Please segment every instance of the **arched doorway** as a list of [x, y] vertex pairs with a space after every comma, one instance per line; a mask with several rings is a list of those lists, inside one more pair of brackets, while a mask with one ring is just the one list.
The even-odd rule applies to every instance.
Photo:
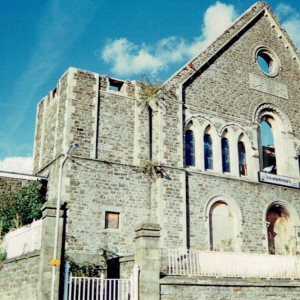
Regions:
[[212, 206], [210, 210], [209, 217], [210, 225], [209, 223], [210, 233], [210, 249], [218, 251], [234, 251], [235, 247], [234, 221], [234, 217], [230, 208], [226, 203], [220, 201], [216, 201]]
[[291, 254], [294, 247], [295, 239], [292, 221], [289, 211], [282, 205], [277, 203], [273, 203], [268, 209], [266, 214], [267, 230], [268, 246], [268, 250], [270, 254]]

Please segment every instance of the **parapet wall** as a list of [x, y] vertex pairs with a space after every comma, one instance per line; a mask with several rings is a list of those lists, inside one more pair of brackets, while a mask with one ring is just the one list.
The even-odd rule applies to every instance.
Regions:
[[160, 281], [160, 300], [205, 300], [209, 299], [220, 300], [240, 300], [267, 299], [265, 300], [284, 299], [300, 299], [300, 292], [298, 288], [298, 282], [286, 280], [285, 281], [263, 280], [249, 280], [206, 278], [206, 279], [183, 277], [166, 277]]

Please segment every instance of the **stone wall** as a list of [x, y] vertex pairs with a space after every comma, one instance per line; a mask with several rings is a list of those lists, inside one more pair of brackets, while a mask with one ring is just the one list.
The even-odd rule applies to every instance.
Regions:
[[246, 300], [263, 299], [272, 300], [285, 299], [294, 300], [299, 299], [300, 295], [297, 283], [293, 281], [277, 281], [267, 280], [269, 281], [252, 280], [226, 279], [228, 280], [220, 279], [209, 279], [173, 277], [174, 278], [164, 278], [160, 283], [161, 291], [160, 300], [208, 300], [206, 299], [214, 300]]
[[12, 259], [4, 261], [0, 263], [1, 270], [0, 271], [0, 298], [3, 300], [26, 300], [30, 299], [33, 300], [39, 299], [38, 283], [39, 279], [39, 260], [40, 258], [38, 250], [37, 252], [29, 254], [25, 256]]

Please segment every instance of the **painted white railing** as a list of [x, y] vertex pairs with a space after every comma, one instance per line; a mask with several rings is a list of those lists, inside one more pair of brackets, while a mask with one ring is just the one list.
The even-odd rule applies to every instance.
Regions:
[[42, 220], [37, 220], [29, 225], [19, 228], [6, 234], [1, 244], [1, 248], [6, 251], [7, 255], [6, 257], [7, 259], [15, 257], [32, 252], [41, 248]]
[[273, 255], [261, 254], [226, 252], [189, 250], [183, 249], [167, 249], [163, 251], [163, 264], [167, 264], [163, 270], [169, 275], [207, 276], [220, 277], [260, 278], [265, 278], [269, 279], [273, 278], [284, 279], [300, 279], [300, 257], [296, 256]]
[[138, 268], [136, 267], [133, 271], [133, 273], [130, 279], [105, 279], [103, 273], [100, 278], [98, 277], [76, 277], [71, 274], [69, 278], [68, 295], [65, 299], [72, 300], [138, 300]]

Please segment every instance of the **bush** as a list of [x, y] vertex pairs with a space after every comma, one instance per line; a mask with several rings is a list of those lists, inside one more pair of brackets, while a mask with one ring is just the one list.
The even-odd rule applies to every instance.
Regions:
[[0, 196], [0, 216], [1, 236], [8, 232], [12, 229], [16, 228], [32, 223], [33, 220], [41, 218], [42, 214], [41, 209], [45, 201], [45, 197], [42, 192], [42, 183], [37, 181], [33, 181], [35, 182], [30, 182], [25, 186], [18, 190], [14, 191], [1, 191]]

